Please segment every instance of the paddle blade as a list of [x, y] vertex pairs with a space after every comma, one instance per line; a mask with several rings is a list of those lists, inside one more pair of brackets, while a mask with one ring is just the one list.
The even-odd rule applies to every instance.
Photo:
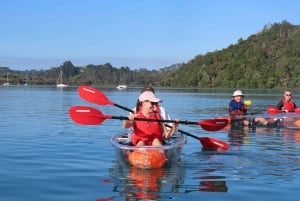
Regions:
[[244, 103], [246, 106], [250, 106], [252, 103], [252, 101], [250, 100], [245, 100]]
[[300, 114], [300, 107], [296, 107], [295, 109], [295, 113], [298, 114]]
[[228, 150], [229, 146], [226, 142], [216, 139], [208, 137], [200, 137], [198, 138], [201, 143], [203, 147], [202, 149], [206, 151], [216, 151], [220, 150], [224, 151]]
[[72, 120], [76, 123], [83, 125], [96, 125], [100, 124], [106, 119], [112, 118], [110, 116], [104, 115], [98, 110], [94, 108], [86, 106], [74, 106], [69, 109], [69, 114]]
[[108, 99], [106, 95], [100, 91], [92, 87], [88, 86], [79, 86], [78, 90], [79, 96], [83, 99], [92, 103], [94, 103], [100, 105], [114, 105], [114, 103]]
[[219, 118], [221, 119], [209, 119], [203, 120], [198, 123], [204, 130], [209, 131], [217, 131], [222, 129], [227, 125], [228, 121], [228, 119], [223, 119]]
[[281, 112], [277, 107], [273, 106], [269, 106], [268, 108], [267, 106], [267, 113], [269, 114], [276, 115], [274, 114], [279, 114]]

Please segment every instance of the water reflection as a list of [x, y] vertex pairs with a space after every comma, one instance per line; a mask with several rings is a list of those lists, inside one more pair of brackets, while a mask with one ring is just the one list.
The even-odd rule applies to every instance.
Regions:
[[169, 199], [174, 199], [171, 197], [167, 197], [162, 193], [170, 195], [174, 193], [178, 192], [178, 186], [183, 183], [184, 171], [183, 167], [179, 165], [174, 165], [171, 167], [167, 167], [155, 169], [142, 169], [131, 167], [119, 162], [116, 162], [114, 167], [110, 168], [110, 174], [114, 181], [114, 187], [113, 191], [118, 193], [125, 200], [146, 200]]
[[186, 169], [188, 170], [187, 175], [193, 175], [193, 177], [185, 177], [185, 185], [180, 185], [180, 192], [188, 193], [213, 192], [226, 193], [229, 189], [226, 182], [227, 178], [225, 174], [221, 173], [227, 168], [226, 164], [228, 160], [226, 152], [212, 151], [198, 152], [186, 155], [187, 160], [185, 162]]
[[[228, 129], [228, 135], [230, 144], [235, 146], [239, 146], [246, 143], [249, 143], [249, 138], [247, 137], [249, 130], [244, 128], [246, 127], [242, 125], [238, 122], [234, 122], [233, 124], [232, 122]], [[251, 132], [255, 132], [255, 130], [251, 130]]]
[[228, 188], [227, 189], [226, 181], [224, 181], [225, 177], [223, 176], [202, 176], [197, 179], [200, 179], [199, 191], [214, 192], [227, 192]]
[[127, 198], [129, 198], [125, 200], [133, 200], [130, 198], [137, 198], [143, 200], [150, 200], [148, 199], [154, 200], [158, 198], [159, 196], [159, 192], [162, 186], [162, 179], [165, 175], [164, 171], [162, 168], [150, 170], [131, 168], [129, 172], [127, 177], [129, 185], [125, 186], [124, 192], [125, 192]]
[[182, 186], [180, 187], [185, 189], [184, 192], [186, 193], [197, 192], [227, 192], [228, 190], [227, 183], [226, 185], [225, 177], [221, 176], [213, 176], [209, 175], [211, 176], [202, 176], [192, 179], [196, 179], [199, 180], [199, 184], [197, 185], [188, 185]]
[[230, 144], [235, 146], [235, 148], [242, 145], [249, 144], [251, 136], [253, 133], [256, 137], [268, 135], [271, 136], [275, 135], [276, 136], [282, 136], [282, 140], [285, 141], [295, 142], [296, 144], [300, 144], [300, 127], [295, 126], [295, 120], [293, 120], [291, 124], [291, 122], [285, 120], [284, 125], [282, 125], [282, 127], [275, 128], [260, 126], [262, 127], [256, 126], [258, 127], [249, 128], [246, 126], [242, 126], [241, 124], [237, 124], [237, 123], [229, 125], [226, 129], [228, 130], [228, 136]]
[[255, 135], [266, 134], [271, 134], [271, 135], [280, 133], [282, 129], [263, 127], [259, 127], [257, 126], [249, 128], [250, 127], [244, 126], [240, 123], [236, 122], [233, 123], [227, 127], [228, 131], [228, 136], [230, 144], [234, 146], [236, 148], [242, 145], [249, 144], [250, 144], [250, 142], [251, 136]]

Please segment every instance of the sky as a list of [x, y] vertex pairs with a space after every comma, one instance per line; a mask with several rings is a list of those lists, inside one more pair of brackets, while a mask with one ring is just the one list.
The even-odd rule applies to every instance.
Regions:
[[237, 42], [240, 38], [245, 39], [261, 31], [265, 25], [280, 23], [285, 20], [294, 25], [300, 25], [300, 1], [296, 0], [23, 0], [1, 0], [0, 13], [0, 66], [16, 70], [48, 69], [62, 65], [66, 61], [70, 61], [76, 66], [85, 66], [89, 64], [98, 65], [108, 63], [117, 68], [126, 67], [133, 69], [145, 68], [150, 70], [163, 68], [178, 63], [187, 63], [196, 56], [223, 49]]

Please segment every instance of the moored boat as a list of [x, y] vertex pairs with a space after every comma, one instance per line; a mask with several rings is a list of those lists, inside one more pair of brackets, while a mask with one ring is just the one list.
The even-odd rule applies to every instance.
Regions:
[[186, 136], [180, 133], [176, 133], [169, 139], [165, 141], [163, 146], [132, 146], [130, 143], [130, 134], [125, 133], [115, 135], [111, 139], [111, 143], [115, 150], [117, 159], [125, 163], [134, 167], [145, 169], [152, 169], [159, 168], [165, 166], [171, 165], [177, 162], [180, 158], [181, 149], [187, 141]]
[[62, 80], [63, 78], [63, 72], [61, 67], [59, 75], [57, 82], [57, 86], [56, 84], [57, 88], [64, 88], [69, 86], [65, 84], [64, 85]]
[[127, 85], [119, 85], [118, 84], [117, 89], [126, 89], [127, 87]]

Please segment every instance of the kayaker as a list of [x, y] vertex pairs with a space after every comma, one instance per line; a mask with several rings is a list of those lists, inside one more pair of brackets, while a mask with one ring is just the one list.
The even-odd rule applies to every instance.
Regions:
[[[156, 105], [155, 106], [155, 112], [159, 114], [161, 118], [162, 119], [167, 120], [171, 120], [170, 116], [166, 110], [165, 108], [158, 104]], [[145, 85], [147, 86], [143, 86], [145, 87], [139, 92], [142, 93], [146, 91], [149, 91], [153, 93], [154, 95], [155, 93], [155, 91], [153, 87], [149, 85]], [[132, 110], [135, 114], [136, 112], [136, 108], [139, 104], [139, 100], [137, 98], [137, 101], [135, 109], [134, 107]], [[168, 125], [167, 128], [168, 129], [173, 126], [173, 123], [165, 123]], [[126, 127], [124, 128], [128, 128], [130, 127]], [[131, 111], [129, 114], [130, 115]]]
[[292, 98], [292, 94], [291, 90], [288, 89], [284, 91], [284, 94], [282, 99], [278, 102], [277, 107], [277, 108], [283, 112], [294, 112], [297, 106], [296, 105]]
[[[159, 113], [162, 118], [162, 119], [166, 120], [170, 120], [171, 119], [170, 116], [165, 109], [165, 108], [158, 104], [157, 104], [155, 108], [155, 112]], [[142, 93], [146, 91], [149, 91], [153, 93], [154, 95], [155, 93], [155, 91], [153, 87], [149, 85], [146, 86], [142, 89], [140, 93]], [[139, 104], [139, 100], [137, 100], [137, 105]], [[167, 124], [171, 126], [172, 126], [172, 123]], [[134, 110], [135, 112], [135, 107]]]
[[123, 128], [128, 128], [133, 127], [133, 131], [131, 137], [131, 144], [138, 146], [150, 145], [155, 146], [159, 146], [163, 145], [163, 139], [167, 139], [173, 135], [178, 129], [178, 125], [176, 122], [171, 129], [167, 129], [164, 123], [159, 122], [147, 121], [135, 121], [134, 118], [163, 119], [159, 113], [155, 112], [155, 108], [162, 100], [156, 97], [153, 92], [149, 91], [144, 91], [146, 92], [141, 93], [139, 97], [138, 102], [136, 109], [136, 113], [132, 115], [132, 113], [128, 116], [129, 120], [125, 120], [123, 123]]
[[243, 98], [244, 96], [241, 90], [237, 90], [233, 92], [232, 99], [229, 104], [228, 108], [229, 110], [229, 114], [231, 119], [231, 123], [233, 124], [237, 122], [239, 123], [240, 122], [244, 125], [249, 127], [253, 127], [257, 124], [259, 123], [266, 126], [274, 126], [275, 122], [268, 122], [265, 118], [259, 117], [257, 117], [252, 119], [248, 119], [244, 116], [247, 115], [247, 106], [248, 105], [244, 104]]

